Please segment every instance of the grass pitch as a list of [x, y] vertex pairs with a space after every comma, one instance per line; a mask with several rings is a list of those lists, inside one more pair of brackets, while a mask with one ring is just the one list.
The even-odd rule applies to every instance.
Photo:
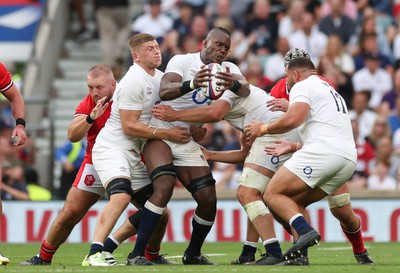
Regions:
[[[352, 253], [350, 245], [345, 243], [322, 243], [309, 249], [310, 266], [242, 266], [230, 265], [230, 261], [238, 256], [242, 247], [242, 243], [206, 243], [203, 247], [203, 252], [212, 262], [217, 262], [218, 266], [192, 266], [182, 265], [181, 257], [187, 245], [186, 243], [163, 243], [161, 253], [167, 253], [167, 258], [179, 262], [181, 265], [169, 266], [120, 266], [100, 268], [96, 267], [82, 267], [81, 262], [89, 250], [90, 243], [78, 244], [67, 243], [61, 246], [54, 258], [51, 266], [19, 266], [18, 263], [27, 259], [38, 253], [40, 244], [1, 244], [0, 249], [11, 261], [8, 266], [0, 266], [0, 272], [17, 272], [21, 273], [40, 272], [157, 272], [264, 272], [280, 272], [337, 273], [347, 272], [351, 273], [372, 272], [396, 273], [400, 272], [400, 243], [367, 243], [366, 247], [377, 265], [373, 266], [364, 266], [358, 265]], [[124, 243], [115, 251], [115, 257], [119, 263], [124, 263], [127, 255], [131, 250], [134, 244]], [[283, 252], [290, 246], [287, 242], [282, 244]]]

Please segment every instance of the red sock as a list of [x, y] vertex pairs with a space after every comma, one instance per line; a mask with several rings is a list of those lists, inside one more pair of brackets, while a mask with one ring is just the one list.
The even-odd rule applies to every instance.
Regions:
[[343, 232], [351, 243], [352, 244], [353, 252], [354, 254], [358, 254], [363, 252], [365, 251], [365, 247], [363, 242], [363, 238], [361, 230], [361, 224], [360, 227], [356, 231], [350, 232], [346, 230], [342, 227]]
[[156, 247], [157, 248], [152, 248], [148, 245], [147, 244], [145, 251], [145, 258], [147, 258], [149, 260], [155, 260], [159, 255], [160, 246]]
[[51, 262], [54, 255], [58, 248], [59, 247], [53, 247], [47, 244], [45, 240], [43, 240], [40, 250], [40, 258], [48, 262]]

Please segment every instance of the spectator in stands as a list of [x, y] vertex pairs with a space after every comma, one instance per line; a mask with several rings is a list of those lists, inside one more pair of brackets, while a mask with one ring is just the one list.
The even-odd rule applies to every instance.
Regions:
[[190, 31], [190, 27], [192, 22], [193, 16], [193, 10], [191, 5], [185, 0], [181, 0], [179, 3], [179, 16], [174, 20], [173, 25], [171, 32], [175, 33], [173, 34], [176, 40], [174, 43], [182, 50], [184, 39], [184, 37], [187, 37]]
[[64, 199], [66, 198], [68, 192], [74, 181], [84, 157], [86, 146], [86, 140], [82, 140], [77, 142], [72, 143], [68, 141], [59, 147], [55, 151], [55, 159], [62, 163], [62, 170], [60, 179], [60, 183], [59, 198]]
[[262, 67], [260, 61], [257, 57], [254, 57], [247, 60], [247, 72], [245, 73], [244, 74], [246, 78], [249, 83], [262, 89], [265, 91], [269, 91], [271, 89], [273, 82], [268, 78], [264, 76]]
[[96, 15], [100, 40], [102, 58], [104, 63], [110, 66], [123, 66], [127, 51], [129, 47], [126, 42], [129, 38], [130, 34], [130, 12], [128, 0], [96, 0], [97, 4]]
[[353, 136], [356, 144], [357, 153], [357, 157], [356, 168], [354, 173], [350, 180], [349, 179], [348, 184], [350, 191], [361, 189], [365, 189], [367, 184], [367, 180], [369, 173], [369, 169], [370, 163], [375, 157], [375, 153], [374, 149], [369, 142], [368, 142], [363, 138], [359, 136], [359, 127], [360, 129], [359, 123], [356, 119], [352, 119], [351, 122], [353, 132]]
[[375, 118], [375, 122], [373, 124], [370, 134], [365, 138], [371, 145], [376, 150], [378, 143], [379, 140], [385, 137], [391, 137], [391, 133], [390, 126], [386, 117], [381, 115], [379, 115]]
[[234, 30], [235, 29], [241, 29], [242, 27], [240, 20], [240, 18], [232, 16], [231, 9], [231, 1], [229, 0], [216, 0], [215, 2], [215, 6], [213, 9], [209, 9], [211, 10], [211, 14], [208, 16], [209, 26], [215, 26], [215, 21], [219, 19], [227, 19], [231, 21], [232, 21]]
[[400, 128], [400, 98], [399, 96], [396, 100], [396, 105], [395, 110], [392, 114], [388, 116], [388, 120], [391, 131], [392, 136], [396, 130]]
[[390, 164], [384, 161], [378, 161], [376, 165], [371, 171], [371, 173], [367, 180], [367, 189], [372, 190], [394, 190], [398, 189], [398, 184], [396, 180], [396, 179], [389, 175], [389, 172]]
[[[330, 82], [335, 89], [343, 98], [348, 108], [350, 108], [352, 99], [354, 92], [353, 86], [349, 76], [346, 75], [342, 72], [337, 67], [333, 66], [330, 66], [322, 72], [318, 72], [321, 76]], [[320, 66], [322, 62], [323, 64], [325, 60], [323, 57], [321, 60]]]
[[382, 100], [382, 104], [387, 106], [385, 107], [392, 112], [396, 111], [396, 102], [397, 100], [400, 96], [400, 68], [397, 68], [394, 73], [393, 76], [393, 87], [391, 91], [390, 91], [384, 95]]
[[34, 201], [48, 201], [52, 199], [52, 195], [50, 191], [44, 188], [39, 185], [39, 176], [38, 172], [34, 169], [30, 168], [32, 169], [25, 169], [24, 176], [25, 176], [25, 180], [27, 184], [27, 190], [29, 198], [29, 200]]
[[197, 51], [201, 50], [203, 41], [206, 37], [209, 30], [207, 19], [204, 15], [199, 14], [194, 16], [190, 28], [189, 36], [197, 40]]
[[93, 34], [88, 28], [84, 9], [84, 0], [73, 0], [73, 7], [75, 10], [77, 14], [79, 23], [79, 28], [74, 34], [78, 42], [84, 42], [92, 38]]
[[355, 33], [356, 26], [354, 21], [349, 17], [342, 13], [345, 5], [345, 0], [327, 0], [331, 8], [331, 12], [328, 16], [323, 17], [319, 23], [319, 29], [328, 36], [333, 35], [337, 35], [340, 39], [342, 43], [346, 45], [350, 39]]
[[29, 200], [29, 194], [28, 196], [27, 186], [24, 175], [24, 169], [20, 163], [15, 163], [14, 165], [6, 166], [4, 169], [4, 173], [2, 178], [3, 182], [1, 195], [2, 195], [1, 199], [4, 200], [25, 200], [25, 201]]
[[272, 54], [266, 58], [264, 66], [264, 76], [275, 82], [276, 81], [284, 77], [285, 75], [285, 68], [280, 64], [284, 63], [284, 58], [285, 54], [290, 50], [288, 39], [284, 37], [279, 37], [276, 42], [276, 53]]
[[147, 33], [155, 36], [160, 46], [163, 42], [164, 36], [167, 32], [171, 30], [173, 25], [173, 20], [161, 11], [161, 0], [146, 0], [146, 2], [149, 6], [149, 12], [137, 17], [132, 26], [132, 30], [133, 34], [142, 33]]
[[[287, 39], [290, 35], [296, 31], [301, 29], [302, 21], [302, 17], [305, 11], [305, 1], [303, 0], [294, 0], [290, 2], [288, 10], [286, 15], [279, 21], [278, 34], [279, 37], [283, 37]], [[277, 46], [276, 48], [277, 52], [279, 49]]]
[[325, 52], [326, 47], [328, 38], [325, 34], [318, 30], [318, 27], [315, 21], [314, 15], [308, 12], [305, 12], [302, 17], [302, 23], [301, 28], [288, 37], [290, 48], [300, 48], [305, 50], [309, 53], [314, 64], [317, 67], [319, 63], [319, 59], [321, 55]]
[[379, 162], [383, 162], [384, 163], [388, 166], [389, 170], [389, 175], [394, 178], [397, 179], [397, 171], [399, 166], [394, 164], [392, 164], [392, 162], [394, 158], [394, 151], [393, 142], [391, 136], [384, 136], [377, 141], [377, 146], [375, 150], [375, 157], [374, 159], [370, 161], [369, 168], [370, 171], [377, 166]]
[[376, 112], [373, 111], [368, 108], [368, 103], [371, 96], [371, 92], [367, 90], [364, 90], [354, 93], [352, 101], [352, 110], [349, 111], [350, 118], [353, 120], [357, 120], [358, 122], [359, 137], [364, 138], [368, 136], [371, 132], [373, 125], [377, 116]]
[[389, 74], [393, 73], [393, 67], [392, 63], [390, 59], [387, 55], [383, 54], [379, 46], [378, 41], [378, 34], [375, 32], [362, 32], [359, 37], [359, 41], [358, 44], [359, 48], [359, 53], [355, 55], [354, 59], [356, 70], [359, 70], [365, 67], [365, 62], [368, 56], [378, 56], [379, 62], [379, 66], [385, 69]]
[[328, 37], [327, 44], [324, 53], [321, 57], [321, 59], [324, 58], [329, 61], [331, 65], [337, 68], [342, 72], [348, 76], [351, 77], [355, 70], [355, 66], [354, 61], [352, 57], [346, 50], [339, 36], [333, 34]]
[[[354, 0], [346, 0], [342, 1], [344, 2], [343, 6], [342, 13], [354, 21], [357, 20], [358, 15], [357, 12], [357, 5]], [[332, 8], [330, 2], [328, 1], [320, 1], [322, 2], [321, 9], [320, 14], [321, 12], [321, 18], [325, 18], [323, 17], [328, 16], [332, 13]]]
[[364, 56], [365, 58], [365, 67], [355, 72], [352, 79], [353, 84], [355, 93], [364, 90], [371, 90], [371, 98], [368, 105], [373, 109], [377, 109], [381, 102], [384, 94], [388, 92], [392, 89], [392, 82], [391, 75], [384, 69], [380, 67], [380, 55], [377, 53], [369, 53]]
[[187, 2], [192, 6], [194, 14], [199, 14], [204, 15], [205, 11], [206, 5], [207, 0], [184, 0]]
[[253, 50], [256, 55], [264, 55], [269, 54], [275, 52], [275, 41], [278, 35], [278, 25], [276, 19], [270, 15], [270, 0], [255, 0], [253, 5], [252, 14], [253, 16], [246, 22], [245, 27], [245, 36], [254, 35], [255, 37], [255, 41], [253, 45]]

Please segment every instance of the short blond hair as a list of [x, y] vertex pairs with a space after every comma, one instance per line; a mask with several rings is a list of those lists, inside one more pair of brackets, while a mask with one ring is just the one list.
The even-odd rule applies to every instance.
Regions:
[[152, 35], [145, 33], [141, 33], [135, 35], [130, 38], [129, 43], [130, 48], [131, 52], [137, 52], [142, 45], [147, 42], [156, 40], [156, 38]]
[[108, 65], [104, 64], [97, 64], [90, 68], [88, 74], [95, 78], [99, 77], [102, 74], [104, 74], [113, 79], [114, 79], [114, 76], [112, 70]]

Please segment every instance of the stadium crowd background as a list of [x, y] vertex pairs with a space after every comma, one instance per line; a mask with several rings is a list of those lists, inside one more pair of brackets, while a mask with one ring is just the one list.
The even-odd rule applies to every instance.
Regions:
[[[400, 0], [281, 0], [141, 0], [140, 9], [126, 17], [120, 15], [118, 24], [129, 25], [129, 31], [122, 33], [126, 48], [118, 56], [115, 45], [106, 45], [107, 37], [101, 30], [100, 17], [116, 21], [109, 11], [115, 9], [132, 11], [129, 6], [137, 0], [71, 0], [71, 18], [75, 18], [79, 28], [70, 27], [70, 38], [82, 43], [97, 38], [102, 44], [102, 61], [112, 66], [117, 80], [131, 64], [127, 40], [133, 33], [145, 32], [156, 36], [162, 51], [163, 63], [159, 69], [164, 70], [170, 58], [176, 54], [198, 52], [209, 29], [216, 26], [226, 27], [232, 34], [232, 43], [228, 59], [238, 65], [249, 82], [269, 92], [275, 82], [284, 76], [284, 55], [290, 48], [299, 47], [308, 51], [319, 73], [332, 83], [345, 100], [350, 111], [358, 153], [357, 171], [349, 183], [352, 192], [360, 189], [379, 190], [399, 190], [398, 173], [400, 161]], [[41, 182], [33, 167], [36, 149], [32, 138], [23, 147], [15, 149], [8, 139], [14, 123], [8, 104], [0, 100], [0, 154], [3, 172], [2, 200], [35, 200], [29, 189]], [[215, 124], [204, 124], [208, 131], [201, 144], [209, 150], [226, 150], [239, 148], [240, 133], [223, 121]], [[213, 163], [212, 168], [218, 190], [238, 187], [236, 182], [241, 170], [240, 165]], [[57, 157], [60, 161], [68, 159], [68, 149], [57, 149]], [[14, 74], [14, 82], [19, 83], [21, 75]], [[53, 199], [64, 198], [54, 193]], [[47, 193], [38, 195], [51, 199]], [[12, 63], [6, 65], [13, 72]]]

